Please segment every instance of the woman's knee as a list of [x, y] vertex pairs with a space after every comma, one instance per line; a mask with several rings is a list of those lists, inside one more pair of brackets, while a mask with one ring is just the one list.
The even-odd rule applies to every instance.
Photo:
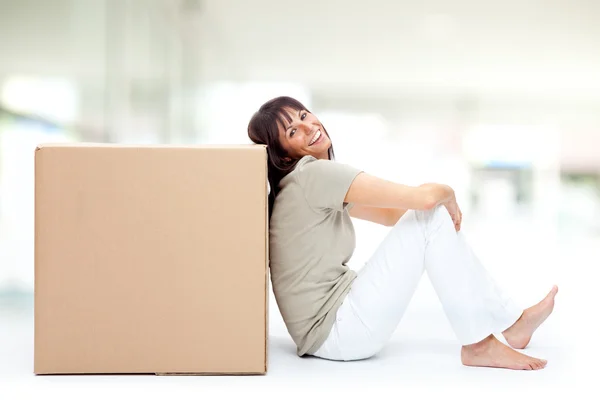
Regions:
[[429, 221], [435, 218], [438, 218], [442, 216], [444, 212], [449, 215], [444, 205], [438, 205], [430, 209], [422, 210], [415, 210], [415, 213], [418, 218], [422, 220], [426, 220]]
[[428, 210], [418, 210], [416, 215], [417, 219], [421, 221], [427, 225], [432, 224], [447, 224], [454, 225], [451, 217], [448, 211], [444, 205], [440, 205]]
[[427, 211], [429, 214], [430, 218], [434, 219], [439, 218], [446, 219], [451, 221], [451, 217], [447, 209], [444, 205], [439, 205]]

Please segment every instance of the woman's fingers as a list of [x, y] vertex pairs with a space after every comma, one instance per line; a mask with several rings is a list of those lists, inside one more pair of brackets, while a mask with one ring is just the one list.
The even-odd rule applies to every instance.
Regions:
[[456, 230], [457, 232], [460, 228], [460, 220], [458, 215], [457, 214], [453, 214], [455, 215], [452, 215], [452, 220]]
[[456, 201], [451, 201], [445, 204], [446, 208], [450, 215], [454, 225], [457, 232], [460, 230], [462, 222], [462, 213]]

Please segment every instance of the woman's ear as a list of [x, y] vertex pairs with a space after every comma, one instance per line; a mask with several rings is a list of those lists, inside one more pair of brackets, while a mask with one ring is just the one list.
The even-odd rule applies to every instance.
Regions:
[[291, 160], [291, 158], [289, 157], [284, 157], [283, 160], [287, 162], [290, 162]]

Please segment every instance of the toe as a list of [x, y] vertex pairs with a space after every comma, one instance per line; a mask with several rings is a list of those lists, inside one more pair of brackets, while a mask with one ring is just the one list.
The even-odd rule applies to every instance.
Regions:
[[547, 362], [546, 360], [540, 359], [538, 361], [537, 359], [538, 369], [540, 369], [544, 368]]

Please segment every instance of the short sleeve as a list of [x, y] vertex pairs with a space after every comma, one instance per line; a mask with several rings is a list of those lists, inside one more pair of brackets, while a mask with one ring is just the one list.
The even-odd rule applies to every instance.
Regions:
[[362, 170], [349, 165], [329, 160], [318, 159], [311, 157], [300, 169], [297, 176], [298, 182], [305, 195], [307, 201], [310, 206], [316, 209], [332, 209], [337, 211], [341, 211], [346, 207], [351, 208], [352, 204], [343, 202], [352, 183], [356, 177]]

